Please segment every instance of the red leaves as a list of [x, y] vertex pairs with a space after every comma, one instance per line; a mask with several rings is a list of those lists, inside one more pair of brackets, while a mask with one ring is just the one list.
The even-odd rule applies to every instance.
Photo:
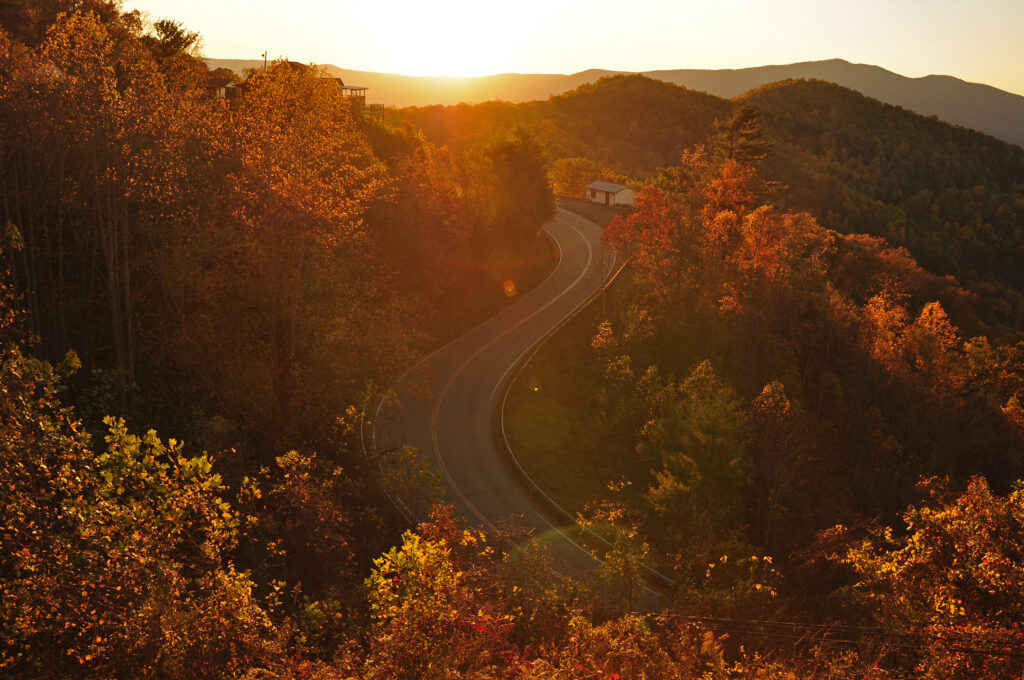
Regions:
[[677, 226], [663, 192], [656, 188], [648, 186], [640, 190], [636, 197], [633, 212], [626, 217], [616, 216], [605, 230], [602, 240], [646, 273], [654, 286], [657, 294], [664, 294], [672, 274], [672, 259], [678, 251], [673, 242]]

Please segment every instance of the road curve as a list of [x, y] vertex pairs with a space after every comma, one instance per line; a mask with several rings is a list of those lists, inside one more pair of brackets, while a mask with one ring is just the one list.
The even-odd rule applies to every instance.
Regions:
[[447, 500], [460, 510], [470, 522], [491, 526], [510, 518], [546, 537], [553, 545], [560, 571], [571, 573], [594, 567], [595, 560], [548, 519], [523, 489], [495, 445], [495, 412], [516, 364], [553, 329], [569, 317], [599, 290], [610, 272], [613, 260], [600, 243], [601, 227], [573, 213], [559, 209], [554, 220], [543, 227], [559, 247], [560, 258], [553, 272], [524, 298], [432, 354], [407, 373], [396, 387], [397, 404], [384, 409], [373, 421], [371, 444], [378, 452], [406, 444], [414, 446], [436, 464], [446, 486]]

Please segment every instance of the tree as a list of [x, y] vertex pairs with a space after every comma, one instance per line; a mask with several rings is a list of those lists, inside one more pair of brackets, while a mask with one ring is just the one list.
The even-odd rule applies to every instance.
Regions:
[[153, 319], [153, 330], [164, 331], [154, 340], [175, 367], [183, 367], [207, 388], [213, 410], [257, 436], [265, 453], [303, 446], [323, 433], [368, 381], [398, 367], [409, 350], [402, 299], [394, 295], [386, 269], [374, 253], [370, 209], [392, 192], [385, 168], [374, 156], [339, 88], [313, 71], [276, 65], [250, 79], [247, 94], [235, 107], [218, 109], [208, 142], [217, 152], [201, 168], [210, 175], [210, 188], [193, 210], [185, 211], [177, 239], [170, 244], [159, 300], [171, 313]]
[[196, 130], [207, 129], [209, 119], [193, 90], [175, 89], [138, 34], [91, 12], [61, 14], [38, 49], [30, 51], [20, 46], [10, 55], [0, 105], [5, 123], [0, 153], [3, 163], [2, 219], [17, 226], [25, 248], [10, 255], [16, 284], [25, 293], [33, 327], [42, 340], [41, 353], [54, 360], [71, 346], [81, 353], [89, 371], [99, 369], [116, 379], [115, 399], [103, 411], [127, 414], [136, 378], [141, 300], [148, 300], [157, 286], [152, 269], [164, 260], [153, 253], [166, 246], [170, 223], [195, 209], [199, 173], [189, 173], [190, 150], [208, 148], [196, 143]]
[[576, 680], [582, 678], [613, 680], [632, 678], [703, 678], [707, 680], [725, 680], [736, 672], [726, 660], [721, 642], [710, 632], [693, 625], [673, 620], [670, 616], [648, 617], [629, 615], [598, 625], [582, 617], [575, 617], [570, 621], [565, 641], [546, 647], [540, 659], [532, 663], [521, 677], [525, 680]]
[[158, 64], [168, 86], [180, 92], [196, 94], [200, 92], [205, 93], [205, 80], [207, 76], [207, 68], [199, 59], [201, 47], [201, 39], [199, 34], [188, 30], [179, 22], [164, 18], [153, 23], [151, 32], [142, 36], [142, 44], [147, 47]]
[[644, 273], [653, 286], [655, 295], [664, 297], [674, 276], [673, 256], [678, 252], [672, 240], [679, 226], [672, 218], [664, 193], [653, 187], [646, 187], [637, 194], [633, 211], [625, 217], [618, 215], [614, 217], [602, 235], [602, 241], [617, 251], [624, 258], [629, 260]]
[[413, 136], [417, 146], [407, 155], [391, 160], [395, 190], [373, 217], [381, 224], [378, 247], [395, 278], [399, 294], [414, 301], [424, 318], [435, 317], [443, 308], [437, 302], [450, 296], [457, 281], [453, 273], [467, 267], [471, 261], [470, 242], [474, 227], [465, 196], [457, 182], [458, 161], [447, 148], [436, 149], [420, 138]]
[[223, 496], [225, 489], [208, 456], [186, 457], [180, 442], [162, 442], [152, 431], [141, 437], [129, 434], [122, 420], [109, 419], [105, 447], [94, 449], [72, 409], [62, 406], [57, 397], [60, 376], [75, 365], [71, 357], [61, 369], [23, 355], [16, 346], [4, 347], [0, 367], [0, 435], [6, 463], [0, 469], [0, 605], [0, 666], [9, 677], [157, 676], [166, 677], [229, 675], [270, 662], [282, 651], [277, 645], [277, 630], [252, 594], [253, 583], [231, 565], [230, 554], [236, 538], [237, 518]]
[[1024, 486], [1019, 482], [1007, 497], [994, 494], [983, 478], [973, 478], [963, 493], [952, 499], [947, 486], [932, 479], [924, 486], [930, 493], [929, 500], [904, 512], [905, 532], [882, 527], [848, 550], [841, 560], [852, 567], [859, 577], [857, 589], [881, 624], [910, 631], [917, 644], [903, 662], [916, 667], [924, 678], [1010, 678], [1018, 676], [1022, 665], [1018, 654], [1024, 646], [1024, 572], [1020, 558], [1024, 551]]
[[551, 163], [548, 174], [555, 194], [563, 196], [583, 198], [587, 197], [586, 186], [595, 181], [604, 181], [620, 183], [624, 182], [624, 178], [606, 166], [587, 158], [577, 157], [560, 158]]
[[275, 580], [301, 587], [307, 596], [327, 595], [353, 578], [354, 560], [351, 532], [353, 520], [347, 507], [346, 478], [342, 470], [325, 463], [316, 456], [292, 451], [276, 458], [274, 468], [264, 467], [256, 480], [244, 479], [240, 512], [244, 512], [252, 526], [247, 528], [246, 547], [255, 554], [250, 559], [263, 584]]
[[762, 546], [771, 554], [777, 554], [792, 537], [792, 528], [797, 522], [797, 505], [806, 494], [813, 477], [812, 470], [814, 462], [810, 454], [814, 443], [800, 406], [791, 402], [782, 383], [776, 380], [767, 384], [753, 401], [751, 436], [749, 448], [755, 501], [750, 519], [755, 544]]
[[599, 616], [619, 616], [636, 611], [642, 600], [647, 576], [649, 546], [639, 529], [638, 518], [619, 503], [602, 502], [589, 510], [588, 514], [577, 516], [577, 522], [584, 531], [597, 538], [604, 547], [595, 552], [595, 557], [600, 560], [594, 583], [594, 608]]
[[[374, 624], [371, 645], [364, 672], [366, 678], [491, 678], [500, 676], [514, 654], [509, 638], [513, 621], [486, 592], [489, 555], [493, 555], [480, 533], [456, 530], [449, 511], [439, 510], [430, 523], [420, 525], [418, 533], [406, 532], [400, 545], [374, 561], [374, 570], [366, 581]], [[471, 555], [481, 555], [469, 563], [465, 558]]]
[[528, 131], [521, 128], [514, 131], [509, 138], [493, 145], [487, 153], [491, 166], [495, 194], [498, 235], [517, 245], [529, 242], [542, 225], [553, 218], [555, 210], [555, 202], [547, 172], [548, 167], [543, 149]]
[[45, 39], [47, 31], [57, 20], [60, 15], [78, 13], [94, 15], [100, 22], [119, 35], [137, 35], [142, 19], [137, 11], [123, 13], [120, 0], [7, 0], [0, 7], [0, 25], [15, 39], [32, 48], [39, 46]]
[[444, 490], [439, 471], [413, 447], [405, 446], [383, 455], [380, 461], [384, 487], [386, 491], [412, 520], [425, 519], [434, 505], [440, 501]]
[[636, 454], [662, 465], [646, 495], [654, 509], [663, 519], [663, 526], [672, 546], [685, 546], [697, 566], [706, 563], [709, 556], [715, 557], [741, 535], [745, 492], [748, 483], [749, 467], [746, 450], [748, 416], [733, 391], [718, 379], [710, 363], [706, 361], [697, 366], [683, 384], [669, 386], [655, 396], [650, 419], [641, 432]]
[[199, 34], [185, 29], [180, 22], [165, 18], [154, 22], [152, 28], [152, 33], [147, 37], [154, 55], [158, 61], [163, 62], [179, 55], [197, 56], [201, 42]]
[[728, 120], [715, 122], [715, 130], [708, 140], [712, 154], [724, 161], [733, 161], [747, 165], [754, 165], [766, 159], [773, 145], [763, 139], [763, 132], [760, 114], [753, 108], [748, 105], [740, 105]]
[[703, 213], [705, 222], [709, 222], [722, 212], [729, 211], [741, 217], [757, 205], [757, 194], [756, 187], [757, 177], [756, 170], [751, 166], [731, 158], [725, 160], [709, 178], [702, 188], [704, 201]]

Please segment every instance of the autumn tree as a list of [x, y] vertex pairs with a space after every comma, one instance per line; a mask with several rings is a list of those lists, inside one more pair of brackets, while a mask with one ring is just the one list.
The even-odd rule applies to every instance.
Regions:
[[475, 265], [471, 244], [475, 229], [484, 228], [473, 221], [468, 199], [460, 184], [459, 159], [446, 147], [436, 149], [421, 138], [413, 137], [414, 150], [390, 160], [391, 171], [395, 179], [394, 191], [372, 217], [380, 225], [378, 247], [395, 279], [399, 294], [412, 300], [424, 319], [446, 317], [448, 307], [440, 302], [460, 293], [458, 273], [467, 271]]
[[508, 662], [517, 656], [509, 640], [513, 619], [503, 611], [499, 601], [487, 589], [487, 563], [493, 560], [493, 552], [480, 532], [458, 529], [449, 514], [440, 509], [431, 522], [420, 526], [418, 533], [406, 532], [400, 545], [374, 561], [374, 569], [366, 583], [374, 622], [371, 647], [364, 676], [371, 678], [413, 677], [422, 678], [490, 678], [508, 674]]
[[0, 502], [0, 601], [2, 605], [0, 666], [9, 677], [115, 677], [133, 675], [172, 677], [228, 675], [269, 662], [281, 652], [273, 624], [252, 593], [252, 582], [230, 564], [239, 521], [225, 498], [225, 487], [206, 456], [187, 457], [178, 441], [162, 442], [152, 431], [141, 437], [128, 433], [122, 420], [109, 419], [105, 445], [94, 449], [73, 411], [59, 402], [60, 378], [75, 366], [72, 356], [60, 368], [35, 360], [9, 344], [1, 355], [0, 435], [7, 460], [0, 473], [5, 491]]
[[624, 183], [624, 178], [606, 166], [587, 158], [580, 157], [558, 158], [551, 163], [548, 173], [555, 194], [563, 196], [582, 198], [587, 198], [586, 186], [595, 181], [605, 181], [619, 183]]
[[398, 322], [402, 302], [393, 296], [387, 273], [373, 251], [368, 214], [372, 206], [391, 191], [385, 168], [373, 155], [338, 87], [312, 70], [294, 69], [282, 64], [251, 78], [245, 98], [234, 108], [220, 111], [207, 139], [217, 153], [199, 167], [213, 174], [215, 191], [206, 194], [198, 210], [184, 212], [178, 240], [171, 243], [160, 301], [172, 311], [168, 318], [153, 318], [154, 328], [165, 332], [153, 341], [174, 365], [185, 367], [198, 383], [208, 385], [207, 407], [235, 424], [260, 423], [249, 430], [281, 448], [299, 446], [324, 433], [370, 379], [397, 365], [405, 354], [407, 336]]
[[653, 397], [651, 420], [643, 427], [636, 453], [655, 464], [655, 481], [647, 493], [647, 498], [662, 521], [660, 525], [672, 546], [685, 546], [700, 564], [741, 537], [745, 490], [748, 484], [749, 464], [746, 453], [748, 417], [733, 391], [719, 380], [708, 361], [698, 365], [682, 385], [670, 385]]
[[672, 217], [664, 195], [661, 191], [652, 187], [641, 189], [635, 199], [634, 209], [628, 216], [615, 216], [602, 235], [602, 241], [617, 251], [623, 258], [631, 261], [650, 281], [656, 295], [664, 296], [673, 277], [672, 259], [677, 250], [673, 241], [674, 233], [681, 228]]
[[721, 643], [711, 632], [672, 619], [668, 615], [652, 619], [630, 614], [598, 625], [580, 616], [571, 620], [565, 641], [556, 648], [552, 646], [521, 675], [524, 680], [598, 678], [611, 680], [650, 677], [683, 678], [698, 677], [716, 680], [731, 677], [735, 670], [725, 658]]
[[188, 30], [179, 22], [167, 18], [154, 21], [150, 31], [142, 35], [141, 42], [151, 53], [158, 65], [168, 86], [177, 91], [197, 95], [204, 92], [205, 80], [207, 76], [207, 68], [199, 59], [201, 39], [199, 34]]
[[554, 216], [555, 202], [547, 172], [547, 162], [542, 148], [529, 132], [524, 129], [517, 129], [508, 138], [493, 145], [487, 154], [491, 164], [495, 195], [498, 235], [517, 245], [528, 242], [541, 226]]
[[44, 41], [47, 31], [57, 20], [61, 14], [90, 13], [106, 26], [121, 35], [137, 33], [141, 25], [141, 18], [138, 12], [123, 12], [120, 0], [9, 0], [0, 7], [0, 25], [10, 33], [13, 38], [33, 48], [38, 46]]
[[410, 520], [425, 519], [434, 505], [442, 498], [444, 488], [437, 468], [413, 447], [405, 446], [382, 455], [378, 463], [381, 471], [383, 485], [386, 492], [400, 507], [403, 514], [407, 513]]
[[[140, 300], [152, 300], [154, 277], [138, 275], [140, 270], [152, 271], [154, 261], [146, 250], [165, 248], [172, 217], [194, 209], [197, 191], [188, 184], [200, 173], [188, 173], [189, 149], [201, 149], [194, 131], [207, 129], [209, 120], [197, 98], [198, 78], [173, 85], [136, 26], [127, 27], [101, 14], [83, 11], [60, 15], [36, 50], [17, 44], [9, 62], [0, 109], [6, 122], [0, 152], [3, 162], [3, 217], [18, 228], [25, 248], [10, 257], [17, 286], [25, 292], [32, 325], [43, 341], [41, 349], [51, 359], [73, 346], [83, 355], [88, 379], [94, 371], [105, 371], [116, 386], [114, 399], [103, 408], [126, 414], [137, 379]], [[200, 68], [191, 56], [180, 54], [188, 69]]]
[[787, 528], [792, 528], [805, 510], [799, 506], [807, 496], [813, 477], [815, 439], [800, 405], [790, 400], [782, 383], [776, 380], [765, 385], [752, 402], [750, 451], [752, 486], [755, 490], [750, 521], [755, 544], [761, 546], [771, 554], [776, 554], [787, 542]]
[[601, 562], [595, 571], [592, 587], [593, 609], [598, 617], [623, 615], [636, 611], [645, 599], [646, 582], [649, 574], [648, 570], [649, 544], [640, 529], [639, 518], [622, 504], [614, 502], [603, 502], [587, 508], [587, 512], [577, 517], [577, 523], [587, 534], [597, 548], [591, 552]]
[[161, 62], [168, 60], [178, 55], [194, 55], [198, 53], [200, 42], [200, 37], [198, 33], [186, 29], [180, 22], [169, 19], [161, 19], [153, 23], [152, 32], [145, 38], [156, 59]]
[[927, 483], [930, 499], [904, 512], [905, 532], [882, 527], [864, 541], [851, 547], [842, 559], [859, 575], [858, 591], [883, 625], [908, 631], [915, 643], [900, 662], [916, 667], [923, 678], [1011, 678], [1019, 675], [1021, 667], [1020, 650], [1024, 644], [1024, 578], [1019, 557], [1024, 549], [1024, 488], [1018, 483], [1008, 496], [995, 495], [983, 478], [973, 478], [964, 492], [952, 498], [948, 488], [934, 480]]
[[292, 451], [276, 458], [274, 468], [264, 467], [257, 478], [245, 480], [242, 486], [242, 502], [239, 509], [249, 517], [250, 524], [247, 528], [247, 548], [263, 553], [251, 561], [259, 571], [260, 581], [266, 583], [275, 580], [299, 586], [309, 595], [320, 595], [350, 580], [354, 560], [351, 533], [354, 519], [346, 505], [351, 500], [345, 489], [347, 481], [343, 470], [322, 461], [316, 456]]

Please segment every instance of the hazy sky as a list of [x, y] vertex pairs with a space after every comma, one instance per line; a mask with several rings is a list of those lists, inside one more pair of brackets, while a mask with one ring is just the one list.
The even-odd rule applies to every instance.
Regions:
[[537, 73], [570, 73], [590, 68], [637, 71], [676, 68], [732, 68], [832, 58], [879, 65], [907, 76], [946, 74], [1024, 94], [1024, 0], [710, 0], [701, 3], [688, 0], [419, 0], [124, 0], [126, 7], [144, 10], [154, 19], [169, 17], [204, 35], [204, 56], [222, 58], [258, 58], [262, 52], [303, 62], [330, 63], [344, 68], [422, 75], [477, 75], [504, 72]]

